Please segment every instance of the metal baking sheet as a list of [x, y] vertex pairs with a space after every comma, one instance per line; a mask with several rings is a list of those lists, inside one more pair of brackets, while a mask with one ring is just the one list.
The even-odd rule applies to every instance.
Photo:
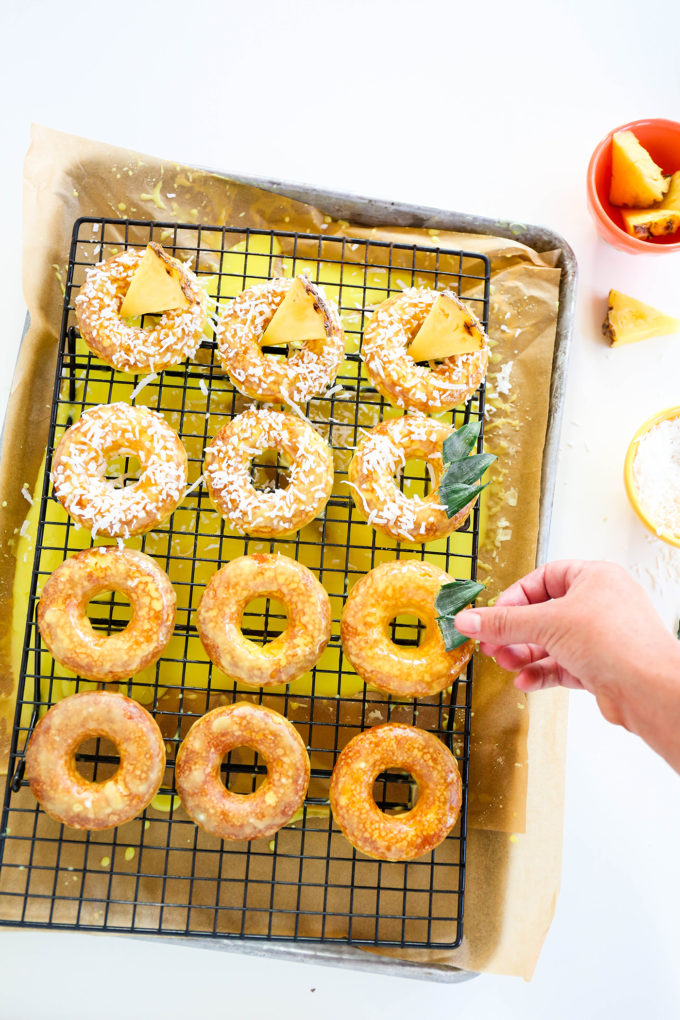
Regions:
[[[539, 251], [559, 249], [562, 274], [556, 343], [551, 383], [550, 410], [544, 452], [537, 562], [545, 561], [547, 553], [555, 478], [555, 455], [558, 443], [575, 292], [576, 264], [573, 252], [562, 238], [542, 228], [497, 221], [425, 207], [407, 205], [329, 192], [297, 184], [232, 175], [225, 175], [249, 185], [267, 189], [313, 205], [335, 217], [371, 226], [385, 225], [432, 228], [503, 236], [523, 242]], [[357, 969], [450, 982], [465, 980], [474, 975], [454, 967], [421, 965], [378, 956], [347, 945], [280, 943], [255, 944], [245, 941], [207, 937], [203, 939], [175, 937], [171, 940], [205, 945], [211, 948], [260, 955], [275, 955], [280, 958], [350, 967]]]

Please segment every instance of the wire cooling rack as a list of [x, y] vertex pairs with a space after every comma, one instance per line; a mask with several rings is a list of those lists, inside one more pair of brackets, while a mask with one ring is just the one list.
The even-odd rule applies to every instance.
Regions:
[[[367, 313], [389, 295], [411, 285], [454, 290], [488, 323], [489, 263], [483, 255], [404, 244], [273, 231], [86, 218], [75, 223], [69, 260], [52, 410], [32, 569], [27, 565], [28, 608], [15, 723], [0, 835], [0, 920], [2, 924], [87, 930], [279, 940], [342, 941], [407, 947], [454, 948], [462, 938], [472, 663], [451, 689], [435, 697], [404, 702], [365, 688], [342, 653], [338, 621], [351, 584], [376, 564], [396, 558], [430, 559], [458, 578], [475, 578], [481, 513], [476, 507], [467, 526], [449, 539], [411, 548], [380, 536], [356, 513], [345, 480], [350, 459], [363, 431], [395, 413], [363, 376], [359, 350]], [[210, 330], [194, 360], [153, 377], [129, 377], [113, 371], [86, 349], [77, 332], [73, 303], [88, 267], [124, 248], [145, 246], [152, 239], [194, 267], [222, 305], [246, 286], [274, 276], [308, 272], [339, 304], [347, 338], [347, 355], [335, 385], [303, 409], [333, 448], [336, 475], [333, 493], [324, 514], [292, 538], [269, 541], [231, 535], [211, 506], [204, 486], [193, 489], [171, 519], [153, 532], [127, 543], [152, 555], [169, 574], [178, 596], [176, 632], [160, 661], [117, 688], [142, 702], [157, 719], [166, 740], [168, 766], [161, 792], [141, 818], [104, 832], [83, 832], [62, 826], [39, 809], [23, 776], [23, 749], [38, 718], [62, 696], [96, 687], [61, 668], [43, 648], [34, 618], [44, 581], [65, 557], [92, 544], [92, 537], [69, 519], [50, 491], [51, 454], [65, 429], [89, 407], [115, 400], [143, 403], [161, 412], [180, 435], [189, 453], [190, 483], [200, 479], [204, 449], [223, 422], [252, 403], [235, 390], [218, 363]], [[294, 722], [310, 750], [313, 777], [301, 815], [269, 840], [224, 843], [198, 829], [184, 812], [174, 791], [173, 766], [177, 749], [192, 722], [214, 706], [244, 699], [271, 706]], [[437, 734], [457, 756], [463, 780], [463, 807], [458, 825], [436, 851], [409, 863], [381, 863], [355, 851], [334, 825], [328, 809], [328, 783], [338, 752], [359, 730], [389, 720], [416, 724]], [[194, 612], [208, 578], [229, 558], [259, 551], [277, 551], [309, 565], [329, 592], [334, 615], [331, 641], [314, 670], [288, 687], [264, 691], [236, 685], [208, 661], [195, 630]], [[245, 610], [242, 629], [254, 641], [270, 640], [285, 628], [285, 611], [272, 600], [259, 599]], [[238, 748], [223, 761], [223, 781], [235, 792], [251, 792], [267, 770], [254, 753]], [[410, 776], [391, 770], [377, 779], [374, 794], [383, 811], [408, 811], [418, 793]], [[94, 739], [78, 751], [78, 769], [98, 782], [112, 775], [118, 763], [115, 747]], [[112, 593], [90, 603], [92, 625], [106, 633], [121, 629], [129, 619], [129, 605]], [[252, 468], [256, 485], [286, 485], [286, 465], [270, 450]], [[427, 493], [430, 483], [426, 464], [407, 462], [399, 482], [408, 493]], [[484, 417], [484, 386], [463, 407], [444, 417], [457, 425]], [[402, 615], [391, 624], [396, 643], [417, 644], [422, 624]], [[136, 465], [127, 459], [108, 467], [114, 485], [133, 482]]]

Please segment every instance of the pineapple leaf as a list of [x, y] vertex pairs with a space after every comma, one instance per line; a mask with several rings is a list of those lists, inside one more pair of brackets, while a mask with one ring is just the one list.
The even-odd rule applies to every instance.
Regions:
[[487, 487], [488, 483], [478, 485], [460, 484], [448, 483], [445, 487], [443, 479], [439, 489], [440, 500], [444, 506], [448, 517], [452, 518], [471, 502]]
[[472, 451], [478, 439], [481, 429], [481, 421], [467, 423], [454, 432], [444, 441], [443, 448], [443, 455], [445, 462], [449, 463], [467, 457]]
[[487, 485], [476, 484], [495, 459], [495, 455], [482, 453], [470, 455], [478, 440], [482, 425], [481, 421], [469, 423], [454, 431], [443, 443], [444, 474], [439, 487], [439, 498], [446, 511], [448, 517], [452, 518], [477, 497]]
[[475, 599], [485, 588], [483, 584], [469, 580], [452, 582], [442, 585], [435, 599], [435, 605], [438, 615], [437, 622], [443, 637], [446, 650], [451, 651], [465, 643], [469, 639], [457, 630], [454, 623], [455, 616]]

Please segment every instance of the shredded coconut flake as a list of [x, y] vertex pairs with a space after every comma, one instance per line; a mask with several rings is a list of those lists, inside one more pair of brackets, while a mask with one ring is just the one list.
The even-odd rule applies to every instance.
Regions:
[[497, 374], [496, 379], [496, 387], [498, 394], [508, 394], [510, 391], [510, 377], [514, 363], [512, 360], [502, 365]]
[[150, 373], [141, 379], [130, 395], [130, 399], [134, 400], [143, 389], [154, 380], [158, 377], [156, 373]]
[[658, 533], [680, 534], [680, 419], [674, 418], [660, 423], [647, 432], [639, 442], [633, 466], [633, 477], [643, 511], [653, 523]]

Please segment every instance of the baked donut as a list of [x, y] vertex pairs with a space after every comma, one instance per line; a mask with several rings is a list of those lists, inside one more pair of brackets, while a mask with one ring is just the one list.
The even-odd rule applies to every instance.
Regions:
[[[446, 537], [462, 525], [469, 515], [474, 504], [474, 500], [450, 519], [439, 499], [438, 490], [444, 471], [442, 452], [443, 442], [451, 433], [451, 427], [434, 419], [414, 414], [384, 421], [371, 429], [359, 445], [349, 465], [349, 482], [354, 502], [369, 524], [378, 531], [403, 542], [422, 543]], [[431, 469], [432, 491], [425, 497], [417, 495], [408, 496], [400, 490], [395, 478], [410, 458], [425, 460]]]
[[[394, 405], [410, 410], [432, 413], [451, 409], [465, 402], [485, 378], [488, 362], [488, 339], [482, 325], [473, 313], [450, 291], [439, 292], [424, 288], [411, 288], [379, 304], [364, 331], [361, 353], [369, 378], [378, 391]], [[415, 362], [408, 352], [408, 344], [422, 324], [440, 292], [444, 294], [463, 309], [473, 328], [479, 331], [483, 340], [483, 348], [473, 353], [455, 356], [431, 363], [429, 367]]]
[[[73, 694], [55, 704], [37, 724], [29, 741], [25, 757], [27, 778], [33, 793], [46, 813], [69, 827], [81, 829], [107, 829], [135, 818], [146, 808], [159, 789], [165, 769], [165, 748], [161, 731], [153, 718], [141, 705], [119, 693], [95, 691]], [[105, 737], [115, 745], [120, 757], [120, 766], [111, 778], [102, 782], [91, 782], [82, 777], [76, 768], [75, 755], [80, 745], [90, 737]]]
[[[96, 535], [125, 538], [151, 530], [170, 515], [181, 501], [187, 486], [187, 454], [178, 436], [158, 413], [143, 406], [133, 406], [121, 402], [95, 407], [86, 411], [62, 436], [53, 456], [51, 478], [55, 496], [76, 521]], [[115, 489], [105, 478], [107, 461], [119, 455], [136, 456], [141, 464], [140, 477], [134, 484]]]
[[303, 403], [324, 391], [334, 381], [344, 357], [345, 338], [336, 305], [327, 298], [322, 287], [301, 276], [305, 288], [315, 299], [315, 305], [322, 315], [326, 338], [322, 340], [308, 340], [286, 358], [266, 353], [261, 348], [262, 335], [293, 282], [291, 278], [276, 278], [245, 289], [230, 302], [220, 318], [215, 336], [218, 356], [234, 386], [245, 395], [261, 401], [280, 403]]
[[[374, 858], [392, 861], [412, 860], [432, 850], [444, 840], [457, 821], [462, 803], [462, 783], [455, 758], [439, 739], [427, 731], [401, 723], [387, 723], [362, 732], [350, 740], [337, 759], [330, 782], [330, 803], [333, 816], [345, 836], [355, 848]], [[373, 798], [373, 782], [385, 769], [402, 769], [410, 773], [418, 785], [418, 798], [413, 808], [405, 813], [390, 815], [380, 809]]]
[[[277, 411], [251, 408], [229, 421], [219, 430], [206, 451], [204, 466], [204, 478], [212, 501], [218, 511], [236, 532], [267, 538], [281, 536], [298, 530], [315, 518], [325, 506], [330, 496], [333, 483], [333, 458], [329, 446], [308, 423], [292, 415]], [[291, 463], [287, 488], [265, 491], [255, 489], [251, 477], [251, 461], [268, 449], [275, 449], [289, 458]]]
[[[331, 617], [330, 601], [325, 589], [306, 566], [286, 556], [270, 554], [254, 554], [233, 559], [213, 575], [201, 598], [196, 615], [196, 623], [200, 639], [210, 658], [230, 678], [256, 687], [288, 683], [302, 675], [315, 664], [330, 639]], [[248, 603], [258, 597], [274, 597], [280, 599], [286, 609], [288, 621], [284, 632], [263, 646], [244, 637], [241, 627], [243, 613]]]
[[[341, 638], [343, 649], [357, 673], [365, 682], [389, 694], [414, 698], [437, 694], [455, 681], [474, 653], [474, 641], [468, 641], [451, 651], [447, 651], [437, 621], [435, 599], [442, 585], [454, 579], [432, 563], [410, 559], [382, 563], [366, 574], [355, 584], [346, 601], [341, 620]], [[396, 644], [389, 634], [390, 623], [400, 613], [414, 613], [425, 624], [425, 630], [419, 645], [407, 646]]]
[[129, 326], [120, 314], [120, 309], [134, 274], [145, 254], [145, 249], [126, 251], [89, 269], [82, 287], [75, 301], [75, 310], [83, 340], [98, 357], [115, 369], [128, 373], [158, 372], [183, 361], [194, 354], [201, 342], [208, 308], [208, 295], [193, 272], [183, 263], [169, 256], [157, 245], [150, 245], [178, 274], [184, 296], [190, 302], [188, 307], [166, 311], [152, 328]]
[[[284, 717], [271, 709], [248, 702], [240, 702], [214, 709], [195, 722], [180, 746], [175, 769], [176, 788], [185, 809], [191, 818], [204, 830], [223, 839], [250, 840], [271, 835], [288, 822], [303, 803], [310, 778], [310, 762], [302, 739], [293, 725]], [[220, 779], [220, 765], [228, 751], [243, 746], [254, 749], [267, 763], [267, 777], [256, 791], [247, 795], [231, 793]]]
[[[176, 597], [168, 576], [148, 555], [131, 549], [101, 546], [79, 552], [64, 561], [47, 580], [39, 600], [37, 618], [41, 637], [57, 661], [83, 678], [96, 681], [115, 681], [130, 677], [158, 659], [171, 637], [175, 619]], [[94, 630], [86, 613], [88, 603], [97, 595], [106, 591], [118, 591], [130, 600], [132, 608], [132, 619], [122, 632], [107, 634]]]

